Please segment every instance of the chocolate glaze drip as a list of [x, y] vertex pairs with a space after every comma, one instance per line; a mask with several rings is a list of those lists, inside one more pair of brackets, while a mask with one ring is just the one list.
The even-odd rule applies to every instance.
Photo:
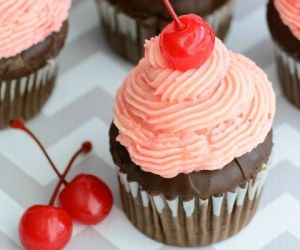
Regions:
[[18, 78], [30, 74], [35, 71], [45, 66], [48, 60], [56, 57], [59, 53], [64, 44], [67, 33], [68, 27], [68, 22], [66, 21], [63, 25], [60, 31], [53, 33], [49, 36], [43, 41], [37, 44], [17, 55], [13, 57], [0, 59], [0, 80], [8, 80]]
[[[134, 15], [135, 16], [141, 16], [154, 15], [161, 18], [170, 19], [170, 15], [166, 9], [162, 0], [109, 0], [110, 2], [126, 12]], [[228, 2], [228, 0], [173, 0], [172, 5], [179, 16], [180, 15], [189, 13], [193, 13], [198, 10], [200, 10], [196, 13], [203, 16], [207, 15], [211, 13], [216, 9], [220, 7], [224, 4]]]
[[270, 131], [264, 142], [249, 153], [235, 159], [220, 170], [193, 172], [189, 174], [180, 174], [173, 178], [164, 178], [158, 175], [148, 172], [142, 171], [140, 167], [134, 164], [131, 160], [126, 148], [116, 141], [116, 138], [119, 132], [116, 126], [112, 124], [109, 132], [110, 140], [110, 150], [115, 164], [119, 167], [122, 172], [127, 173], [129, 180], [138, 182], [142, 187], [143, 189], [152, 194], [164, 194], [169, 200], [178, 196], [185, 200], [188, 200], [196, 196], [205, 199], [212, 195], [220, 195], [226, 192], [233, 190], [235, 187], [244, 185], [246, 181], [255, 177], [258, 172], [262, 170], [263, 164], [267, 162], [272, 150], [272, 131]]
[[270, 0], [267, 7], [267, 19], [269, 28], [273, 39], [279, 47], [296, 59], [300, 61], [300, 41], [293, 35], [288, 26], [287, 26], [283, 23], [277, 10], [274, 5], [274, 0]]

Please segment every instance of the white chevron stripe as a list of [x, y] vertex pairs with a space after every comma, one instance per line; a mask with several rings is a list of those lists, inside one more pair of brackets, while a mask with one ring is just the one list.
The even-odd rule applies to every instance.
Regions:
[[[37, 146], [28, 136], [21, 132], [12, 129], [1, 133], [0, 136], [0, 153], [12, 162], [29, 176], [35, 180], [41, 185], [46, 185], [57, 178]], [[94, 145], [94, 149], [93, 152], [110, 165], [113, 166], [109, 152], [108, 132], [108, 128], [99, 118], [94, 118], [73, 131], [68, 135], [54, 145], [48, 148], [48, 152], [52, 157], [58, 168], [62, 171], [72, 155], [80, 146], [83, 141], [88, 139], [92, 141]]]
[[286, 123], [284, 123], [276, 128], [274, 132], [275, 132], [274, 141], [274, 148], [272, 157], [271, 162], [272, 166], [276, 166], [279, 163], [284, 160], [287, 160], [296, 166], [300, 168], [300, 159], [299, 148], [300, 136], [300, 132], [298, 131], [294, 128]]
[[141, 249], [146, 250], [155, 250], [160, 248], [163, 245], [157, 242], [156, 242], [145, 236], [131, 225], [124, 212], [115, 206], [114, 206], [109, 217], [106, 218], [103, 222], [93, 228], [102, 235], [112, 242], [116, 246], [120, 249], [141, 250]]
[[230, 49], [232, 49], [236, 52], [243, 52], [247, 51], [263, 40], [269, 37], [269, 32], [267, 27], [266, 18], [266, 5], [262, 5], [245, 18], [243, 19], [234, 20], [229, 36], [226, 43]]
[[275, 93], [277, 97], [281, 95], [282, 95], [282, 91], [280, 86], [279, 83], [277, 75], [277, 70], [275, 62], [271, 64], [271, 65], [264, 69], [265, 73], [268, 75], [270, 82], [271, 82], [274, 89]]
[[94, 118], [81, 126], [65, 137], [56, 144], [52, 146], [49, 150], [53, 156], [57, 159], [57, 162], [62, 164], [68, 162], [70, 156], [76, 151], [83, 141], [88, 140], [92, 141], [93, 145], [93, 153], [103, 160], [109, 165], [113, 167], [112, 159], [109, 153], [109, 145], [108, 128], [106, 124], [98, 118]]
[[[110, 57], [96, 49], [95, 54], [91, 57], [85, 60], [84, 64], [77, 65], [74, 69], [60, 76], [57, 86], [51, 98], [44, 107], [42, 112], [47, 116], [51, 116], [77, 99], [94, 88], [99, 87], [111, 95], [114, 96], [118, 87], [120, 86], [123, 80], [128, 73], [130, 67], [120, 67], [119, 62], [114, 60]], [[98, 63], [102, 61], [106, 62], [102, 64]], [[108, 73], [112, 70], [113, 68], [113, 73]]]
[[87, 226], [85, 226], [73, 221], [73, 230], [72, 237], [73, 237], [79, 234], [85, 229], [86, 229]]
[[[0, 202], [1, 206], [0, 219], [0, 231], [13, 241], [20, 245], [20, 243], [18, 239], [18, 231], [17, 233], [19, 220], [20, 219], [24, 211], [24, 209], [18, 204], [3, 192], [0, 189]], [[22, 190], [25, 192], [25, 189]], [[0, 247], [1, 249], [1, 245], [0, 243]]]
[[298, 216], [300, 209], [300, 204], [298, 201], [288, 194], [284, 194], [272, 203], [267, 206], [257, 214], [252, 222], [242, 231], [237, 235], [232, 238], [221, 243], [215, 245], [214, 247], [219, 250], [230, 250], [234, 249], [245, 250], [249, 250], [249, 244], [251, 244], [251, 250], [258, 250], [276, 238], [281, 234], [287, 231], [291, 233], [296, 237], [300, 239], [300, 217]]
[[[81, 1], [72, 8], [69, 19], [69, 33], [67, 43], [67, 45], [77, 39], [86, 32], [94, 27], [98, 27], [99, 25], [96, 8], [95, 9], [95, 4], [94, 0], [85, 0]], [[99, 29], [99, 34], [100, 32], [100, 27]], [[82, 18], [77, 18], [80, 17]]]

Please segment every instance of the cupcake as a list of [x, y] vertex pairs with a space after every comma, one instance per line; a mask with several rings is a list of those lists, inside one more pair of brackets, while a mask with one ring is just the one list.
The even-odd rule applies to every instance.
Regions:
[[297, 1], [285, 0], [270, 0], [267, 7], [267, 17], [269, 29], [274, 43], [274, 49], [277, 66], [278, 78], [284, 94], [288, 99], [292, 103], [300, 109], [300, 36], [300, 6]]
[[[163, 0], [96, 0], [103, 29], [108, 40], [114, 50], [123, 57], [135, 63], [144, 56], [144, 41], [160, 33], [164, 26], [170, 22], [170, 16], [164, 7]], [[184, 14], [193, 12], [205, 17], [213, 27], [218, 37], [224, 39], [229, 29], [233, 11], [233, 4], [234, 0], [173, 0], [172, 3], [176, 11], [180, 14]]]
[[71, 2], [70, 0], [47, 0], [43, 1], [11, 0], [9, 1], [0, 1], [0, 128], [6, 127], [11, 119], [18, 118], [29, 119], [39, 112], [49, 97], [53, 89], [55, 83], [57, 72], [57, 67], [56, 58], [64, 44], [67, 32], [67, 17]]
[[110, 150], [117, 169], [122, 203], [125, 213], [134, 226], [146, 235], [165, 244], [180, 246], [195, 246], [211, 244], [231, 237], [247, 225], [255, 213], [269, 168], [267, 164], [272, 148], [272, 133], [271, 128], [275, 111], [275, 98], [272, 86], [264, 72], [250, 60], [242, 55], [229, 51], [219, 39], [214, 37], [211, 27], [198, 16], [191, 14], [181, 16], [165, 28], [159, 36], [145, 42], [145, 56], [131, 72], [117, 92], [114, 113], [114, 120], [110, 129]]

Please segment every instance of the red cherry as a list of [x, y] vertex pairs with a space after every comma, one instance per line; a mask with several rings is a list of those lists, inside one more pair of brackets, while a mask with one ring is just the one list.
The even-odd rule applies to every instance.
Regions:
[[62, 176], [57, 169], [41, 143], [33, 133], [27, 128], [22, 120], [15, 120], [10, 122], [11, 127], [23, 130], [31, 136], [37, 143], [46, 156], [52, 167], [60, 179], [54, 191], [49, 204], [53, 205], [59, 192], [60, 188], [63, 183], [66, 186], [59, 195], [59, 200], [61, 205], [68, 214], [77, 221], [87, 225], [96, 224], [103, 220], [111, 210], [113, 202], [113, 197], [109, 188], [105, 183], [95, 176], [92, 175], [82, 174], [73, 179], [69, 184], [65, 179], [71, 167], [78, 156], [82, 153], [89, 153], [92, 149], [92, 144], [88, 141], [82, 144], [81, 148], [77, 151], [71, 159]]
[[72, 221], [70, 217], [63, 209], [45, 205], [35, 205], [28, 209], [23, 215], [19, 224], [19, 234], [22, 245], [28, 250], [59, 250], [64, 248], [69, 241], [71, 237], [72, 233]]
[[193, 68], [197, 68], [204, 64], [211, 54], [215, 43], [215, 35], [213, 30], [210, 25], [199, 16], [194, 14], [190, 14], [177, 17], [176, 13], [168, 0], [163, 0], [174, 21], [163, 29], [160, 36], [160, 48], [163, 56], [171, 67], [176, 70], [185, 71]]
[[84, 224], [91, 225], [96, 224], [103, 220], [109, 213], [112, 207], [113, 202], [113, 198], [112, 193], [107, 185], [102, 181], [98, 178], [92, 175], [84, 174], [80, 174], [71, 181], [61, 192], [59, 196], [59, 203], [68, 213], [71, 217], [79, 222]]

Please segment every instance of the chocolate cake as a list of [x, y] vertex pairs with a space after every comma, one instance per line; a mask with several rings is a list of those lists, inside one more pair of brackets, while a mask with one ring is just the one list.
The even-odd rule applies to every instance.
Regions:
[[71, 4], [71, 0], [40, 1], [38, 0], [27, 1], [11, 0], [8, 4], [7, 0], [0, 3], [0, 41], [0, 128], [5, 128], [11, 119], [21, 118], [26, 120], [31, 118], [39, 112], [51, 94], [55, 84], [58, 70], [56, 58], [64, 45], [68, 28], [68, 15]]
[[1, 93], [0, 106], [0, 128], [6, 127], [11, 119], [20, 118], [27, 120], [31, 118], [38, 113], [48, 99], [51, 94], [55, 84], [57, 73], [57, 65], [54, 59], [59, 53], [65, 42], [68, 28], [68, 24], [66, 21], [59, 32], [55, 32], [48, 37], [43, 41], [15, 56], [7, 58], [2, 58], [0, 61], [0, 89]]
[[275, 96], [272, 85], [267, 76], [254, 62], [242, 55], [229, 50], [220, 39], [216, 37], [212, 28], [204, 19], [194, 14], [177, 16], [169, 0], [164, 0], [165, 5], [173, 21], [162, 30], [161, 34], [145, 42], [145, 55], [124, 80], [116, 95], [113, 124], [110, 129], [110, 149], [117, 171], [123, 210], [133, 225], [146, 235], [165, 244], [180, 246], [200, 246], [212, 244], [226, 239], [237, 233], [249, 223], [255, 213], [269, 169], [267, 162], [272, 150], [272, 127], [275, 111]]
[[281, 18], [279, 13], [274, 4], [275, 0], [270, 0], [267, 6], [267, 17], [268, 25], [274, 44], [274, 49], [277, 67], [278, 78], [284, 94], [292, 104], [293, 104], [300, 109], [300, 79], [299, 77], [300, 73], [298, 69], [300, 62], [300, 41], [291, 31], [289, 27], [285, 24]]

